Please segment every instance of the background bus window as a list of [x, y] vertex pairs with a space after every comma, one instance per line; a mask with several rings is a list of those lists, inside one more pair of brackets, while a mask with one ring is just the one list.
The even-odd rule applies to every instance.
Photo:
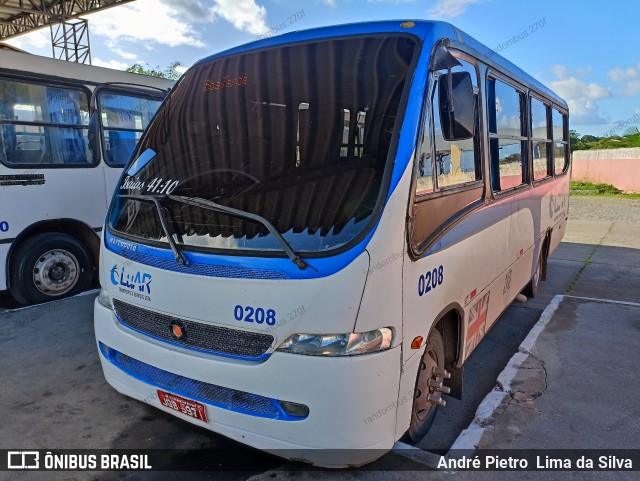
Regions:
[[130, 158], [141, 135], [160, 105], [161, 101], [129, 95], [104, 92], [99, 95], [99, 102], [103, 135], [103, 155], [106, 163], [111, 166], [118, 167], [124, 166]]
[[526, 144], [527, 138], [524, 131], [523, 115], [524, 95], [509, 85], [499, 80], [490, 79], [488, 83], [489, 122], [490, 142], [491, 177], [493, 191], [504, 191], [527, 183], [526, 160]]
[[550, 165], [551, 151], [551, 138], [549, 129], [548, 114], [549, 107], [539, 100], [531, 97], [530, 102], [531, 120], [532, 146], [533, 180], [540, 180], [548, 177], [551, 173]]
[[64, 87], [43, 85], [0, 78], [0, 160], [8, 166], [31, 165], [47, 166], [54, 165], [91, 165], [94, 160], [88, 145], [88, 96], [84, 91]]
[[556, 175], [559, 175], [563, 173], [567, 170], [569, 158], [568, 153], [568, 138], [567, 117], [554, 108], [552, 111], [553, 139], [554, 149], [554, 170]]

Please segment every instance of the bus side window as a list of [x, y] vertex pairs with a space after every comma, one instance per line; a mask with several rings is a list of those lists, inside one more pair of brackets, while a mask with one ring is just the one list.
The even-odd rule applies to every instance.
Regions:
[[9, 166], [34, 165], [38, 166], [63, 165], [71, 164], [81, 166], [93, 166], [93, 159], [88, 140], [88, 96], [85, 91], [67, 87], [18, 81], [10, 79], [0, 79], [0, 118], [2, 122], [0, 129], [0, 161]]
[[552, 172], [550, 168], [551, 150], [552, 137], [550, 133], [548, 118], [549, 116], [549, 106], [536, 98], [530, 97], [531, 126], [532, 146], [533, 180], [536, 181], [549, 177]]
[[553, 147], [554, 154], [553, 157], [555, 175], [560, 175], [564, 173], [568, 170], [569, 161], [568, 148], [568, 128], [567, 115], [560, 112], [554, 108], [552, 110], [552, 133], [554, 149]]
[[[416, 156], [418, 164], [417, 168], [416, 195], [432, 193], [434, 191], [433, 170], [433, 166], [431, 148], [431, 131], [429, 119], [429, 112], [430, 108], [425, 108], [422, 121], [422, 125], [420, 131]], [[426, 105], [431, 105], [431, 101]]]
[[497, 192], [512, 189], [528, 182], [528, 174], [526, 150], [527, 140], [523, 119], [524, 103], [524, 94], [507, 84], [497, 79], [489, 79], [488, 84], [488, 101], [490, 147], [491, 181], [493, 191]]
[[102, 151], [106, 164], [113, 167], [121, 167], [125, 165], [131, 156], [144, 130], [159, 107], [162, 100], [109, 92], [101, 92], [98, 98], [101, 126], [103, 130], [103, 140]]

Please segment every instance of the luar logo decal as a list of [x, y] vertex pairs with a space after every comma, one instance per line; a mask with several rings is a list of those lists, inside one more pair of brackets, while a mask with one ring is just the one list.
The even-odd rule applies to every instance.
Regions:
[[151, 299], [150, 295], [151, 293], [150, 286], [152, 279], [151, 274], [145, 273], [138, 271], [134, 273], [126, 273], [124, 267], [119, 268], [117, 264], [112, 267], [110, 271], [110, 278], [113, 285], [118, 286], [120, 292], [149, 302]]
[[[555, 195], [550, 195], [549, 212], [550, 217], [555, 221], [559, 220], [564, 215], [566, 203], [566, 196], [561, 196]], [[557, 214], [560, 213], [560, 215]]]

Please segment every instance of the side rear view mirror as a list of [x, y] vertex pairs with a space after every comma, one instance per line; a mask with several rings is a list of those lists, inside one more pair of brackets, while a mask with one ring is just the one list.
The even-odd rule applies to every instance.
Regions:
[[468, 72], [455, 72], [441, 75], [439, 79], [439, 97], [438, 102], [443, 136], [447, 141], [451, 141], [467, 139], [473, 137], [475, 130], [475, 101], [471, 77]]

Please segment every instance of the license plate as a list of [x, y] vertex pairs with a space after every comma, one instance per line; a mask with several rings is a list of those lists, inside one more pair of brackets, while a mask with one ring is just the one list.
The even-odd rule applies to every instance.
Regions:
[[196, 401], [190, 400], [158, 389], [157, 394], [162, 405], [189, 416], [202, 421], [208, 422], [205, 405]]

